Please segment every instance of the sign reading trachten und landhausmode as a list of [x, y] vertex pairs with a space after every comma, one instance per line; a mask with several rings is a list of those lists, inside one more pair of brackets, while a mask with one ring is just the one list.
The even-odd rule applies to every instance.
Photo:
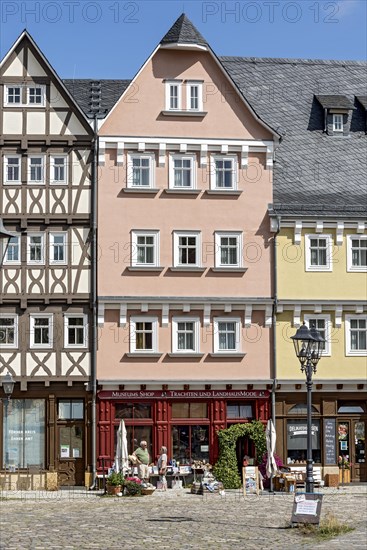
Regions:
[[211, 399], [230, 399], [234, 398], [239, 399], [246, 399], [263, 398], [265, 399], [269, 397], [269, 391], [265, 390], [209, 390], [168, 390], [164, 391], [158, 390], [145, 390], [107, 391], [103, 390], [98, 393], [98, 397], [101, 399], [121, 399], [125, 400], [136, 399]]

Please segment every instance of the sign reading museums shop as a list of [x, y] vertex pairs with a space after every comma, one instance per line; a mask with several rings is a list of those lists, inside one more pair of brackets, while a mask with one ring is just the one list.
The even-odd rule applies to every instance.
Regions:
[[168, 390], [164, 391], [152, 390], [153, 391], [145, 390], [119, 391], [100, 391], [98, 395], [100, 399], [165, 399], [204, 399], [208, 398], [225, 399], [235, 398], [238, 399], [269, 398], [269, 391], [253, 390], [249, 391], [245, 390]]

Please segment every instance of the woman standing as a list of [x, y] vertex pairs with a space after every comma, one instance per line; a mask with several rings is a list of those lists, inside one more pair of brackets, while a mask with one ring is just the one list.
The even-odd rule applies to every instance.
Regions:
[[167, 482], [166, 478], [167, 466], [167, 448], [163, 445], [160, 450], [160, 455], [158, 459], [158, 465], [159, 481], [161, 485], [162, 490], [165, 491], [167, 490]]

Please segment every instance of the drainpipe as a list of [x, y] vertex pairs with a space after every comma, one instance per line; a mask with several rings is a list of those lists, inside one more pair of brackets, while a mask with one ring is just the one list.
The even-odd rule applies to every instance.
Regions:
[[324, 108], [324, 133], [327, 133], [327, 110], [328, 109]]
[[94, 113], [93, 127], [94, 131], [92, 170], [91, 203], [92, 225], [91, 229], [92, 233], [91, 246], [91, 299], [92, 321], [92, 338], [91, 361], [91, 375], [92, 407], [91, 438], [92, 448], [92, 485], [88, 488], [92, 490], [96, 488], [96, 477], [97, 473], [96, 468], [96, 401], [97, 386], [96, 379], [97, 343], [97, 195], [98, 173], [98, 136], [97, 113]]

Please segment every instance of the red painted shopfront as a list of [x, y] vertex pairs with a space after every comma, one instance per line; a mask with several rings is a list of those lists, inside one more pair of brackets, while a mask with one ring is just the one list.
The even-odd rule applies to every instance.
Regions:
[[[115, 454], [117, 429], [122, 418], [126, 423], [128, 441], [128, 452], [132, 453], [142, 439], [147, 441], [149, 450], [154, 462], [162, 444], [168, 448], [169, 459], [174, 458], [182, 464], [190, 464], [195, 460], [203, 460], [214, 464], [218, 457], [218, 439], [215, 432], [236, 423], [250, 422], [255, 419], [260, 420], [265, 424], [270, 416], [270, 395], [268, 391], [252, 390], [143, 390], [107, 391], [103, 390], [98, 393], [97, 413], [98, 417], [98, 432], [97, 441], [98, 471], [102, 466], [102, 458], [106, 468], [112, 464]], [[242, 441], [239, 453], [251, 455], [252, 450], [250, 441]]]

